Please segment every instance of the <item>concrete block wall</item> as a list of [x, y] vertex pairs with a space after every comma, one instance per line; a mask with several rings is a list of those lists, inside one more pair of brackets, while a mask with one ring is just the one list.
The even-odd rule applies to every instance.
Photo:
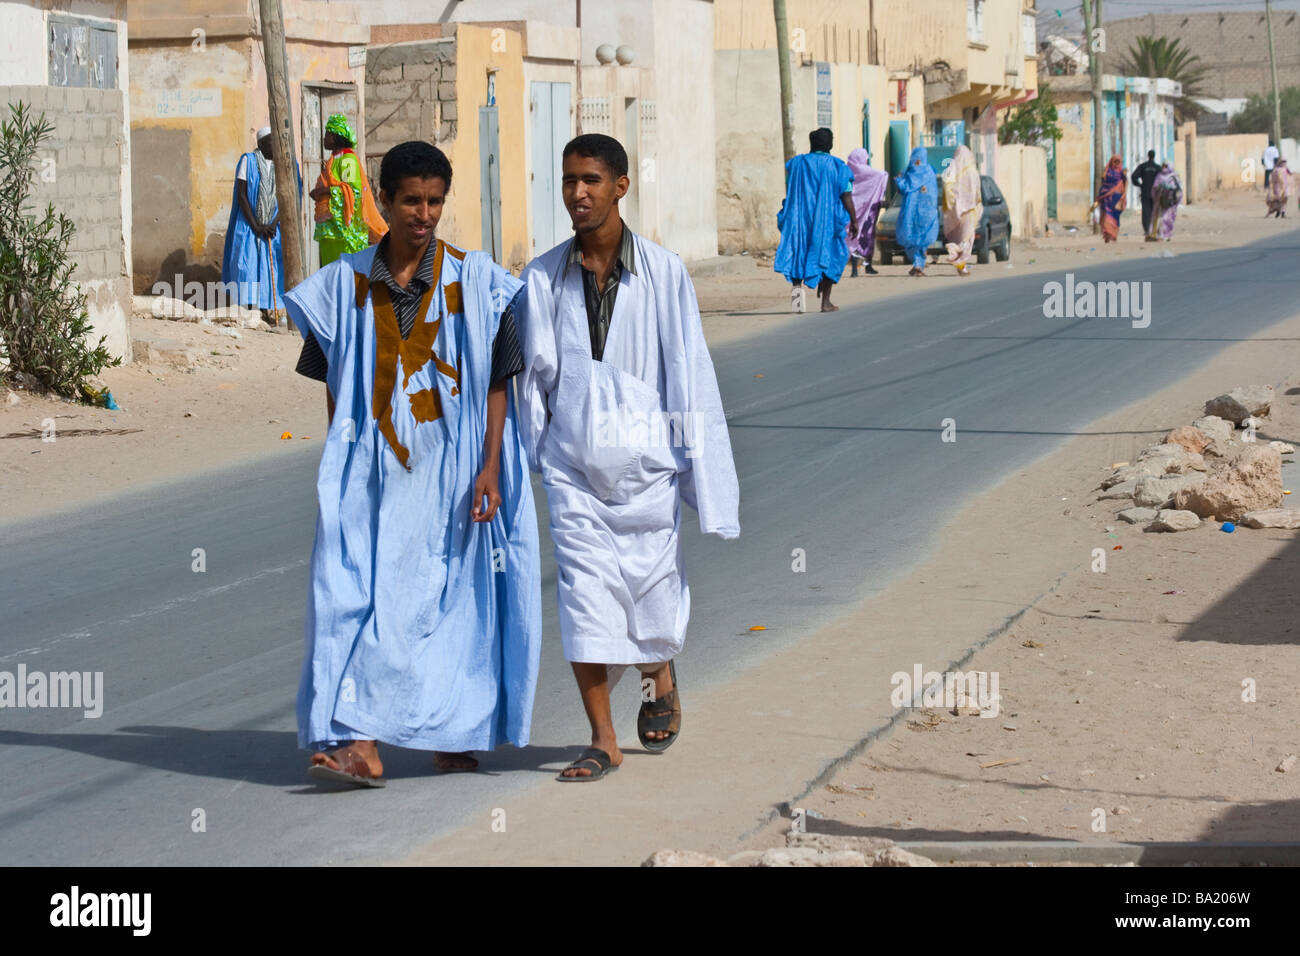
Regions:
[[48, 86], [0, 86], [0, 104], [8, 116], [7, 104], [26, 103], [36, 115], [43, 112], [54, 130], [39, 152], [38, 175], [31, 197], [32, 211], [40, 216], [48, 203], [72, 220], [76, 228], [68, 250], [77, 266], [73, 276], [86, 292], [94, 343], [103, 334], [109, 351], [129, 362], [131, 357], [129, 326], [131, 289], [122, 215], [122, 171], [125, 155], [122, 139], [124, 94], [118, 90]]
[[450, 38], [400, 43], [369, 48], [367, 54], [365, 99], [367, 110], [366, 165], [372, 182], [378, 186], [380, 161], [387, 151], [399, 143], [414, 139], [421, 139], [441, 146], [455, 139], [459, 121], [456, 98], [456, 40]]

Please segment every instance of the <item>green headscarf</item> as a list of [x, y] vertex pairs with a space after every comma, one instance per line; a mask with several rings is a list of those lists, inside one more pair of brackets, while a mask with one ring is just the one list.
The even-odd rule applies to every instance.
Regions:
[[331, 132], [347, 140], [350, 146], [355, 146], [357, 142], [356, 135], [345, 115], [340, 113], [331, 115], [326, 124], [326, 132]]

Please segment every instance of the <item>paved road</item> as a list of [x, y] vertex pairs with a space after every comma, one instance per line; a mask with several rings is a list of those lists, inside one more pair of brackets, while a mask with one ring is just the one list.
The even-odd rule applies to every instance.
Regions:
[[[103, 671], [106, 705], [98, 720], [65, 710], [0, 709], [0, 864], [289, 864], [389, 859], [532, 786], [554, 786], [538, 764], [568, 758], [587, 733], [554, 626], [554, 565], [544, 544], [547, 631], [532, 748], [494, 753], [472, 785], [430, 775], [426, 754], [388, 749], [384, 756], [391, 783], [382, 800], [321, 790], [306, 779], [294, 736], [293, 699], [300, 663], [307, 560], [314, 526], [315, 450], [235, 473], [216, 474], [84, 515], [0, 529], [0, 670]], [[1161, 259], [1140, 245], [1129, 263], [1077, 270], [1076, 279], [1152, 282], [1153, 322], [1144, 330], [1123, 319], [1047, 319], [1042, 284], [1060, 276], [1007, 274], [994, 283], [931, 279], [924, 294], [802, 320], [793, 327], [715, 352], [742, 483], [742, 539], [731, 544], [690, 534], [685, 548], [696, 600], [683, 677], [699, 695], [769, 649], [799, 640], [927, 554], [934, 532], [965, 502], [1101, 416], [1171, 383], [1233, 342], [1255, 335], [1297, 309], [1299, 233], [1288, 233], [1263, 245]], [[630, 728], [637, 700], [631, 682], [619, 688], [620, 727]], [[794, 548], [807, 552], [807, 574], [790, 574]], [[958, 441], [940, 442], [940, 424], [954, 418]], [[191, 570], [195, 547], [206, 551], [206, 572]], [[876, 633], [871, 639], [906, 641], [907, 634]]]

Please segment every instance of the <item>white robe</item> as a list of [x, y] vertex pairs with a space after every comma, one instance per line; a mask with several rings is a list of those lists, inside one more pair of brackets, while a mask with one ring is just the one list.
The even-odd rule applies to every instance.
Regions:
[[682, 651], [691, 603], [679, 538], [682, 499], [698, 512], [701, 531], [729, 539], [739, 536], [739, 490], [723, 409], [692, 285], [679, 257], [640, 236], [635, 236], [636, 274], [624, 269], [602, 360], [593, 360], [580, 265], [565, 268], [571, 239], [533, 260], [525, 270], [526, 302], [516, 315], [526, 369], [516, 378], [521, 431], [532, 469], [541, 472], [547, 493], [556, 560], [560, 628], [567, 660], [618, 665], [660, 663]]

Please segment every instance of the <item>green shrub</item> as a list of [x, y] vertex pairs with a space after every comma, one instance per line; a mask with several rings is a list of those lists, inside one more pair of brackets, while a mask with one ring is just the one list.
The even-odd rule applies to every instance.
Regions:
[[104, 346], [104, 335], [92, 349], [84, 339], [92, 331], [84, 294], [72, 279], [76, 266], [67, 251], [76, 229], [72, 221], [49, 204], [41, 217], [26, 209], [37, 176], [38, 150], [54, 130], [43, 114], [33, 118], [30, 109], [21, 102], [9, 105], [10, 119], [0, 123], [0, 363], [3, 380], [71, 398], [85, 397], [89, 379], [107, 367], [120, 366], [121, 359], [112, 357]]

